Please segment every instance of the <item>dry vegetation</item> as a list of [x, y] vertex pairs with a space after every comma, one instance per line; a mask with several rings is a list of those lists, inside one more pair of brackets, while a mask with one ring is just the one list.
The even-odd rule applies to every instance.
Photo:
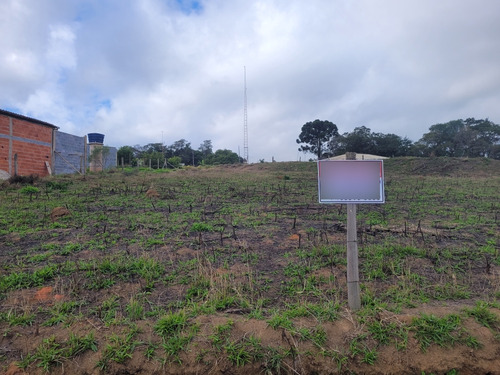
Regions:
[[363, 309], [353, 314], [347, 308], [345, 265], [346, 214], [344, 205], [318, 205], [315, 163], [274, 163], [161, 171], [118, 170], [113, 173], [55, 177], [32, 181], [33, 185], [3, 183], [0, 193], [0, 370], [8, 373], [135, 374], [255, 373], [270, 374], [347, 373], [439, 374], [500, 373], [500, 161], [485, 159], [424, 159], [404, 158], [385, 161], [387, 204], [358, 206], [358, 233]]

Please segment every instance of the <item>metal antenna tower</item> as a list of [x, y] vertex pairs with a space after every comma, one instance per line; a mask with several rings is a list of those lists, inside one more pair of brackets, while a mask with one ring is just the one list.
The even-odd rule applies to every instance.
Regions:
[[247, 106], [247, 97], [246, 76], [246, 66], [244, 66], [244, 120], [243, 118], [244, 126], [244, 158], [247, 164], [248, 163], [249, 163], [248, 140], [248, 127]]

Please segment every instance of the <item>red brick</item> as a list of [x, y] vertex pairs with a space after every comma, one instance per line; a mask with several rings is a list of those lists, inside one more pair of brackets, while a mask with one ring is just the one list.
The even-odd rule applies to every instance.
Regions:
[[[51, 163], [51, 146], [44, 146], [22, 141], [12, 140], [12, 169], [14, 169], [14, 155], [17, 154], [17, 159], [18, 173], [22, 175], [35, 174], [42, 176], [48, 175], [45, 161]], [[51, 145], [53, 128], [39, 124], [35, 124], [25, 120], [12, 118], [13, 136], [44, 142]], [[9, 139], [0, 138], [0, 169], [8, 171], [9, 157]], [[0, 134], [10, 135], [9, 124], [10, 120], [8, 116], [0, 115]]]

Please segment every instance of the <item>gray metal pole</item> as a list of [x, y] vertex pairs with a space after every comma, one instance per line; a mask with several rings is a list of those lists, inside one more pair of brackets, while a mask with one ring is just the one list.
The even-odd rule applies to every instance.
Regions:
[[359, 279], [358, 254], [357, 239], [356, 214], [356, 204], [347, 204], [347, 275], [348, 297], [348, 305], [351, 310], [359, 310], [361, 306]]
[[[355, 311], [361, 308], [359, 277], [358, 255], [357, 238], [356, 212], [357, 204], [347, 204], [347, 275], [348, 297], [348, 304], [350, 309]], [[356, 160], [356, 153], [350, 152], [346, 154], [346, 160]]]

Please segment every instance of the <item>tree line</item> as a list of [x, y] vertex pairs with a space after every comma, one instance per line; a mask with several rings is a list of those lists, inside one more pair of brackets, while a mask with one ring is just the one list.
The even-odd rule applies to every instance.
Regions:
[[117, 153], [118, 163], [126, 165], [133, 166], [150, 166], [155, 169], [164, 168], [176, 168], [182, 165], [190, 165], [194, 166], [203, 165], [233, 164], [245, 161], [235, 153], [230, 150], [224, 149], [218, 149], [214, 153], [211, 140], [205, 140], [197, 149], [193, 149], [190, 142], [184, 139], [181, 139], [167, 146], [162, 143], [150, 143], [146, 145], [124, 146], [120, 147]]
[[406, 156], [417, 156], [484, 157], [496, 159], [500, 159], [500, 125], [494, 123], [487, 119], [479, 119], [469, 118], [450, 121], [446, 123], [432, 125], [419, 141], [413, 142], [407, 138], [392, 134], [377, 133], [364, 126], [357, 127], [351, 132], [339, 134], [337, 126], [329, 121], [317, 120], [304, 124], [296, 142], [301, 145], [298, 150], [315, 154], [320, 159], [343, 154], [349, 152], [372, 154], [389, 157]]

